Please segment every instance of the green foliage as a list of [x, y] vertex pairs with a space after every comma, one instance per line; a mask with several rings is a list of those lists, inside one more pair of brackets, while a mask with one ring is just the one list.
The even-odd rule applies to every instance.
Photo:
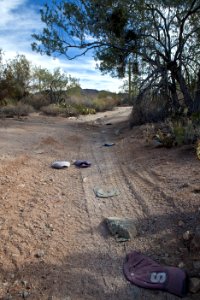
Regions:
[[79, 88], [72, 88], [66, 92], [66, 96], [61, 104], [64, 105], [69, 104], [73, 106], [73, 107], [77, 107], [80, 112], [82, 106], [84, 111], [86, 107], [86, 109], [85, 113], [83, 110], [83, 114], [92, 113], [102, 111], [111, 110], [120, 103], [120, 98], [117, 94], [106, 91], [100, 91], [100, 92], [93, 90], [83, 90]]
[[62, 103], [60, 106], [63, 108], [72, 109], [76, 110], [78, 113], [78, 114], [82, 115], [95, 114], [96, 112], [96, 110], [94, 108], [88, 107], [83, 103], [72, 103], [70, 104], [66, 103]]
[[101, 112], [109, 110], [112, 110], [117, 104], [115, 100], [113, 98], [109, 97], [104, 98], [100, 97], [102, 98], [96, 98], [92, 100], [92, 104], [91, 105], [97, 112]]
[[59, 103], [62, 101], [64, 94], [68, 89], [77, 88], [80, 86], [78, 80], [70, 75], [65, 74], [67, 73], [62, 72], [60, 68], [54, 69], [52, 73], [48, 70], [40, 67], [35, 67], [33, 73], [33, 79], [34, 83], [32, 87], [33, 90], [41, 92], [46, 91], [49, 95], [52, 104], [53, 103]]
[[78, 85], [75, 86], [70, 88], [66, 91], [66, 95], [70, 97], [71, 96], [81, 96], [81, 87]]
[[[36, 93], [42, 93], [50, 99], [50, 102], [58, 103], [62, 101], [62, 98], [68, 89], [77, 88], [79, 87], [79, 80], [69, 75], [64, 72], [62, 72], [60, 68], [54, 69], [52, 73], [47, 69], [39, 67], [33, 66], [31, 64], [24, 55], [18, 55], [14, 58], [7, 61], [3, 64], [3, 54], [0, 48], [0, 106], [6, 106], [6, 99], [12, 99], [17, 102], [22, 99], [26, 99], [27, 102], [31, 102], [31, 95], [29, 98], [28, 96], [31, 91], [32, 95]], [[37, 102], [33, 100], [34, 104], [33, 106], [37, 109], [41, 107], [37, 98]], [[43, 105], [48, 104], [45, 99]]]
[[92, 94], [86, 92], [78, 87], [76, 87], [67, 91], [65, 97], [64, 95], [63, 101], [58, 104], [52, 104], [41, 108], [41, 111], [46, 114], [55, 116], [58, 115], [67, 116], [65, 117], [73, 116], [93, 114], [97, 112], [103, 112], [101, 111], [112, 110], [119, 103], [119, 99], [117, 95], [106, 91], [102, 91], [98, 93], [95, 93], [96, 97]]
[[172, 133], [174, 137], [174, 144], [179, 146], [185, 144], [191, 144], [195, 143], [197, 139], [200, 135], [200, 127], [196, 126], [191, 119], [190, 119], [186, 117], [181, 117], [183, 118], [178, 118], [180, 119], [170, 121], [169, 125], [170, 125]]
[[69, 117], [76, 116], [76, 117], [80, 114], [78, 110], [74, 107], [70, 105], [62, 106], [61, 106], [57, 104], [50, 104], [50, 105], [42, 107], [41, 110], [45, 115], [54, 116], [58, 116]]
[[[199, 0], [188, 0], [184, 1], [180, 0], [169, 1], [159, 0], [154, 1], [146, 0], [126, 0], [122, 1], [114, 0], [79, 0], [75, 1], [67, 0], [54, 0], [50, 5], [46, 4], [41, 12], [41, 17], [44, 24], [43, 32], [32, 36], [37, 40], [32, 44], [33, 50], [50, 55], [66, 55], [67, 58], [72, 59], [84, 54], [93, 49], [94, 57], [99, 61], [99, 67], [102, 72], [109, 72], [114, 76], [124, 77], [130, 58], [133, 63], [133, 72], [139, 76], [141, 81], [140, 86], [140, 91], [152, 90], [160, 94], [164, 89], [168, 96], [168, 100], [171, 106], [177, 107], [183, 104], [192, 112], [194, 102], [193, 95], [188, 87], [191, 78], [198, 72], [200, 56], [199, 47], [200, 33], [199, 20], [200, 4]], [[180, 90], [183, 101], [178, 98], [178, 90]]]
[[30, 72], [31, 65], [24, 55], [18, 55], [13, 59], [8, 61], [4, 68], [1, 80], [0, 81], [0, 90], [5, 91], [6, 93], [6, 97], [9, 97], [14, 99], [19, 100], [28, 93], [29, 86], [31, 77]]
[[155, 142], [155, 146], [164, 147], [170, 148], [174, 146], [179, 146], [191, 144], [194, 144], [200, 140], [200, 123], [198, 126], [189, 118], [185, 116], [183, 116], [176, 119], [169, 119], [163, 123], [147, 125], [146, 124], [145, 136], [146, 142], [151, 145], [153, 140]]
[[59, 115], [65, 117], [69, 117], [82, 115], [95, 114], [96, 112], [94, 109], [86, 107], [82, 104], [73, 104], [75, 105], [67, 104], [63, 104], [59, 105], [55, 104], [50, 104], [50, 105], [42, 107], [41, 110], [44, 114], [52, 116], [57, 116]]
[[172, 125], [172, 131], [175, 137], [175, 141], [177, 144], [179, 146], [184, 144], [185, 137], [185, 133], [186, 131], [182, 124], [179, 122], [174, 122]]
[[191, 115], [191, 120], [192, 120], [194, 124], [200, 125], [200, 112], [196, 112]]

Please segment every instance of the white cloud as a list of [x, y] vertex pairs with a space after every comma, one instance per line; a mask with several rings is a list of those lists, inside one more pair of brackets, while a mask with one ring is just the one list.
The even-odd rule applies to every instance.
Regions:
[[2, 31], [6, 30], [7, 31], [15, 31], [22, 30], [22, 32], [27, 32], [28, 30], [39, 29], [41, 26], [40, 16], [34, 11], [33, 6], [29, 5], [30, 6], [26, 6], [27, 2], [26, 0], [1, 0], [0, 25], [0, 30]]
[[65, 71], [72, 76], [80, 79], [81, 88], [88, 88], [102, 90], [104, 89], [117, 92], [122, 83], [120, 80], [112, 78], [107, 75], [104, 76], [100, 74], [100, 71], [96, 70], [96, 63], [89, 55], [70, 61], [63, 58], [58, 58], [54, 59], [45, 55], [43, 56], [37, 53], [31, 51], [31, 47], [32, 39], [31, 34], [35, 31], [40, 31], [43, 26], [35, 6], [28, 4], [28, 0], [0, 0], [1, 4], [0, 5], [0, 44], [5, 54], [5, 59], [11, 59], [18, 54], [24, 54], [29, 61], [34, 65], [37, 65], [52, 70], [58, 67], [62, 68]]

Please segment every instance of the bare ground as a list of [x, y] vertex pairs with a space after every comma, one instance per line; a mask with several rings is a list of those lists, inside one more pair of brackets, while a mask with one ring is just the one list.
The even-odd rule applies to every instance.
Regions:
[[[176, 266], [182, 263], [190, 273], [194, 273], [194, 263], [200, 261], [200, 253], [193, 257], [188, 251], [187, 244], [182, 237], [183, 233], [188, 230], [192, 231], [199, 222], [200, 213], [199, 178], [199, 163], [191, 147], [183, 147], [171, 149], [154, 149], [146, 145], [142, 136], [144, 127], [137, 127], [130, 131], [126, 122], [131, 108], [119, 108], [112, 112], [77, 119], [52, 118], [34, 114], [27, 118], [19, 120], [0, 120], [0, 127], [0, 279], [0, 299], [61, 300], [106, 300], [159, 299], [173, 300], [179, 298], [167, 293], [141, 289], [130, 284], [124, 277], [122, 270], [123, 262], [126, 254], [133, 250], [138, 250], [161, 263]], [[102, 222], [104, 218], [111, 216], [134, 218], [139, 234], [135, 239], [125, 243], [117, 243], [114, 238], [109, 236]], [[92, 161], [92, 167], [87, 169], [78, 169], [72, 165], [69, 169], [59, 170], [52, 169], [50, 166], [53, 160], [64, 160], [86, 159]], [[95, 198], [93, 187], [116, 187], [120, 192], [120, 196], [104, 199]], [[101, 146], [106, 142], [115, 142], [114, 146], [108, 148]], [[200, 294], [190, 295], [185, 299], [200, 299]], [[196, 270], [193, 275], [199, 275], [200, 270]]]

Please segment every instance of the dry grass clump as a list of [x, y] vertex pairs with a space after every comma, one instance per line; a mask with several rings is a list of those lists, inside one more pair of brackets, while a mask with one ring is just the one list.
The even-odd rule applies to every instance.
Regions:
[[30, 95], [29, 95], [25, 97], [21, 100], [22, 103], [31, 105], [35, 110], [39, 110], [42, 108], [40, 107], [48, 106], [50, 103], [50, 98], [49, 96], [44, 94], [45, 93], [36, 93], [38, 94]]
[[0, 117], [7, 118], [11, 118], [16, 116], [18, 117], [27, 116], [34, 111], [33, 107], [30, 105], [19, 102], [17, 105], [8, 105], [0, 108]]
[[136, 125], [140, 125], [148, 123], [162, 121], [169, 116], [170, 112], [168, 104], [168, 99], [164, 99], [166, 98], [160, 96], [158, 97], [155, 96], [153, 97], [147, 93], [139, 97], [133, 101], [133, 107], [132, 112], [130, 118], [130, 126], [132, 127]]
[[56, 104], [50, 104], [50, 105], [42, 107], [40, 110], [41, 110], [43, 114], [51, 116], [60, 116], [58, 115], [65, 117], [78, 116], [79, 114], [77, 110], [73, 107], [69, 105], [64, 107], [61, 106]]

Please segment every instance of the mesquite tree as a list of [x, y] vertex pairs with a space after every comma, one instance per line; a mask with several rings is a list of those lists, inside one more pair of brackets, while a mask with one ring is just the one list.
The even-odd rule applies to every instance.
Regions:
[[[200, 0], [159, 0], [155, 1], [145, 0], [97, 0], [53, 0], [50, 4], [46, 4], [41, 11], [41, 16], [45, 26], [42, 33], [33, 35], [36, 41], [32, 44], [33, 50], [50, 55], [64, 55], [69, 59], [73, 59], [92, 50], [94, 56], [99, 62], [99, 67], [102, 72], [110, 72], [114, 76], [119, 76], [123, 77], [127, 64], [131, 60], [140, 77], [142, 78], [142, 83], [140, 89], [140, 96], [148, 89], [163, 90], [167, 93], [173, 106], [179, 108], [180, 104], [186, 106], [191, 113], [194, 110], [195, 104], [194, 98], [189, 88], [190, 78], [196, 76], [200, 68], [200, 49], [199, 45], [200, 39], [200, 22], [198, 16], [200, 12]], [[183, 97], [183, 104], [179, 98], [180, 91]]]

